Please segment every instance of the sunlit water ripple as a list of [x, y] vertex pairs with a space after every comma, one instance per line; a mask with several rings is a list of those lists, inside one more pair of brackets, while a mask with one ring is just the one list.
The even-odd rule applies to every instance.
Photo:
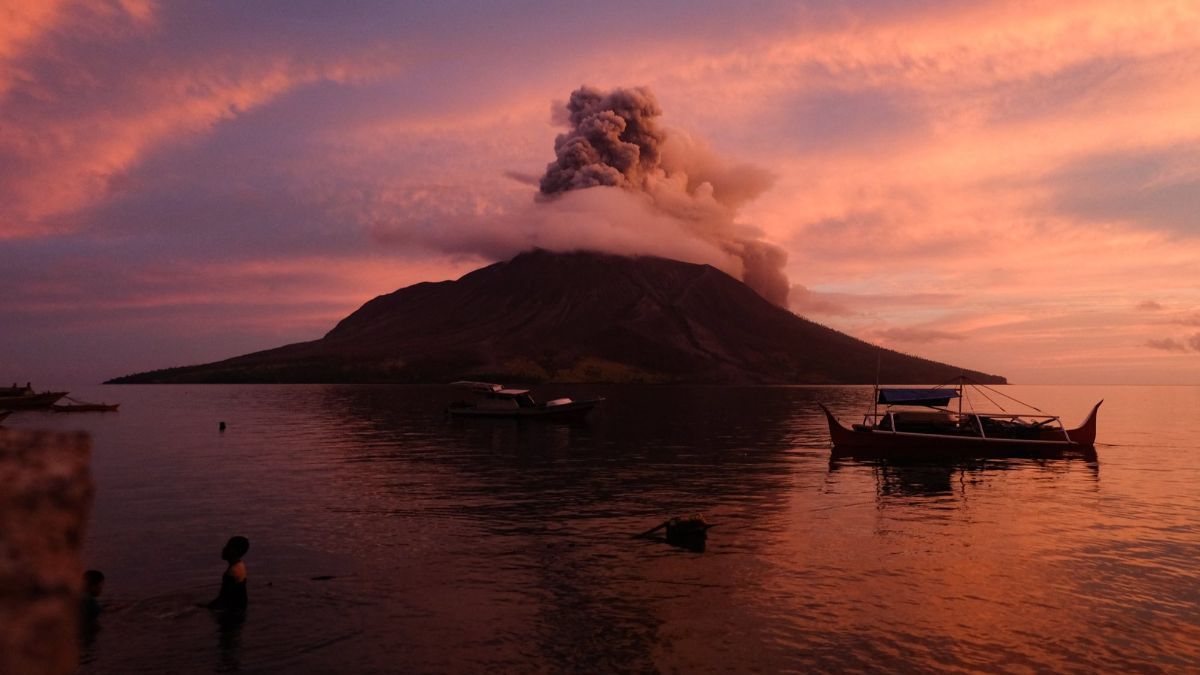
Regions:
[[[444, 387], [340, 386], [80, 387], [78, 397], [122, 401], [120, 414], [74, 416], [28, 413], [10, 418], [9, 427], [85, 428], [95, 436], [94, 469], [98, 490], [86, 561], [108, 575], [102, 629], [87, 650], [85, 673], [232, 670], [460, 671], [973, 670], [1033, 671], [1195, 670], [1200, 667], [1200, 593], [1195, 562], [1200, 556], [1200, 453], [1185, 424], [1200, 408], [1200, 387], [1011, 387], [1006, 391], [1076, 421], [1101, 397], [1099, 460], [1013, 460], [913, 467], [830, 460], [818, 400], [850, 420], [869, 402], [870, 388], [573, 387], [545, 393], [601, 393], [610, 399], [587, 423], [572, 425], [447, 420], [441, 410], [456, 394]], [[226, 536], [248, 535], [251, 607], [243, 625], [223, 625], [195, 604], [213, 596], [223, 567], [217, 555]], [[631, 537], [670, 516], [700, 511], [716, 524], [703, 554]]]

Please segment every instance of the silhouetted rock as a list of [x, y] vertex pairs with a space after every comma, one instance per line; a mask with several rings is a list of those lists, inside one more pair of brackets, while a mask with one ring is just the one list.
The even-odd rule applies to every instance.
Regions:
[[986, 383], [1003, 383], [1005, 379], [886, 350], [797, 316], [766, 301], [741, 282], [712, 267], [653, 257], [628, 257], [588, 252], [555, 253], [535, 250], [470, 273], [455, 281], [420, 283], [371, 300], [343, 320], [320, 340], [290, 345], [209, 364], [155, 371], [113, 379], [113, 383], [224, 382], [443, 382], [465, 378], [528, 382], [567, 381], [730, 383], [867, 383], [875, 381], [877, 355], [882, 353], [882, 381], [937, 384], [962, 373]]
[[82, 568], [80, 553], [93, 492], [90, 470], [90, 440], [86, 434], [0, 430], [0, 673], [74, 673], [78, 666]]

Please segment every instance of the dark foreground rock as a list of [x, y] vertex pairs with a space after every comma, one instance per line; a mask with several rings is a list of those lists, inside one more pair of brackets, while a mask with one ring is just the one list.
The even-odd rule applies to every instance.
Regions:
[[82, 566], [80, 552], [94, 490], [90, 473], [90, 441], [87, 435], [0, 430], [0, 615], [0, 673], [74, 673], [78, 666]]
[[875, 381], [877, 357], [881, 362], [880, 378], [885, 382], [940, 383], [964, 374], [984, 383], [1004, 383], [1004, 378], [886, 350], [805, 319], [766, 301], [743, 283], [712, 267], [653, 257], [627, 257], [589, 252], [555, 253], [536, 250], [475, 271], [455, 281], [417, 284], [371, 300], [319, 340], [291, 345], [208, 364], [155, 371], [117, 378], [112, 383], [295, 382], [443, 382], [465, 378], [528, 382], [557, 381], [728, 383], [869, 383]]

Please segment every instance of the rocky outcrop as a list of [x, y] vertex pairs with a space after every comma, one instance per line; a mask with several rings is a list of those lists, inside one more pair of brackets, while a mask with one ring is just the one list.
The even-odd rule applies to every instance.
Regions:
[[74, 673], [78, 667], [81, 577], [83, 572], [80, 553], [92, 500], [93, 486], [90, 471], [90, 441], [88, 435], [0, 430], [0, 673]]

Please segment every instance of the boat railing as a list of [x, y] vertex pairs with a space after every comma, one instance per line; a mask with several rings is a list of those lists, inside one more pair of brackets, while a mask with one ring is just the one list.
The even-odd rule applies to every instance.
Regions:
[[[1049, 421], [1055, 421], [1061, 423], [1060, 416], [1055, 415], [1037, 414], [1013, 413], [981, 413], [969, 412], [959, 413], [951, 411], [943, 411], [948, 415], [962, 418], [975, 417], [993, 419], [1006, 419], [1010, 420], [1029, 419], [1037, 419]], [[874, 413], [869, 412], [864, 414], [864, 424], [870, 423], [893, 414], [893, 411]]]
[[1043, 419], [1049, 421], [1060, 421], [1060, 416], [1040, 414], [1008, 413], [969, 413], [970, 415], [983, 418], [1002, 419], [1012, 419], [1014, 420], [1023, 418], [1030, 419]]
[[[1015, 413], [984, 413], [968, 412], [960, 413], [935, 407], [934, 410], [945, 415], [945, 420], [960, 425], [969, 424], [980, 438], [988, 439], [985, 429], [985, 420], [994, 420], [1054, 431], [1061, 431], [1065, 439], [1070, 442], [1070, 437], [1065, 426], [1058, 415]], [[880, 431], [896, 433], [902, 430], [897, 427], [896, 411], [888, 409], [880, 412], [868, 412], [864, 414], [863, 425]], [[899, 414], [904, 415], [903, 410]]]

